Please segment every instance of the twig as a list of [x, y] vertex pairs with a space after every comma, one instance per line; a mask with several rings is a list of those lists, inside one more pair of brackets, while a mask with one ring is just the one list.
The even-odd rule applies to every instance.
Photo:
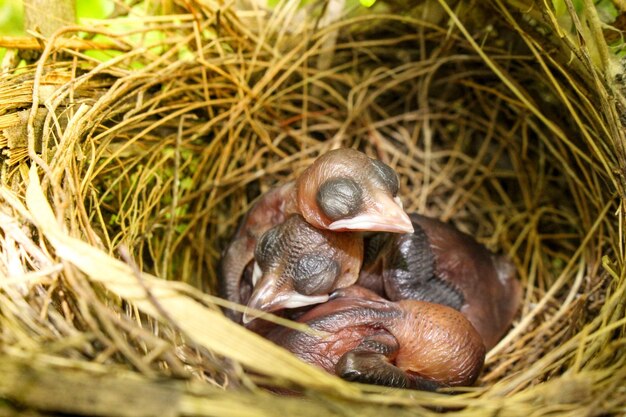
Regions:
[[168, 267], [170, 260], [170, 250], [172, 243], [174, 231], [174, 227], [177, 216], [176, 210], [179, 202], [180, 174], [180, 151], [185, 119], [193, 117], [192, 115], [186, 114], [180, 118], [176, 139], [174, 157], [174, 166], [172, 190], [172, 201], [170, 207], [170, 217], [167, 228], [163, 258], [161, 270], [162, 278], [167, 279]]
[[604, 74], [604, 80], [611, 82], [614, 75], [610, 65], [610, 56], [609, 49], [602, 31], [602, 25], [594, 2], [590, 0], [583, 0], [584, 9], [587, 17], [588, 26], [590, 30], [595, 48], [600, 57], [602, 74]]
[[[82, 51], [87, 50], [115, 50], [125, 52], [132, 50], [129, 46], [116, 43], [100, 41], [95, 41], [72, 38], [56, 38], [51, 42], [54, 49], [70, 49]], [[38, 39], [31, 37], [19, 36], [21, 37], [3, 36], [0, 39], [0, 48], [27, 50], [44, 50], [45, 44]]]

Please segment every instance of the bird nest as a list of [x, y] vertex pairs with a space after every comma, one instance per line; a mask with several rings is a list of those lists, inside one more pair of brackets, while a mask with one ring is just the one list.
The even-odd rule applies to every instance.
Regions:
[[[297, 1], [285, 1], [269, 11], [258, 7], [187, 1], [154, 12], [142, 3], [117, 12], [115, 17], [65, 29], [34, 43], [35, 53], [13, 50], [15, 66], [7, 58], [0, 80], [0, 142], [2, 169], [0, 200], [0, 411], [134, 416], [151, 415], [428, 415], [444, 412], [461, 415], [591, 415], [616, 413], [626, 407], [626, 337], [623, 220], [625, 137], [621, 70], [603, 36], [602, 25], [591, 1], [560, 15], [540, 1], [447, 2], [436, 0], [410, 7], [390, 2], [339, 16], [332, 6], [300, 8]], [[317, 156], [336, 147], [355, 147], [393, 166], [399, 174], [404, 208], [448, 221], [514, 262], [524, 290], [522, 306], [509, 333], [489, 354], [477, 386], [450, 393], [427, 393], [348, 383], [299, 361], [287, 352], [224, 318], [219, 307], [227, 304], [216, 296], [216, 267], [222, 249], [251, 203], [269, 188], [296, 176]], [[299, 396], [275, 395], [287, 389]]]

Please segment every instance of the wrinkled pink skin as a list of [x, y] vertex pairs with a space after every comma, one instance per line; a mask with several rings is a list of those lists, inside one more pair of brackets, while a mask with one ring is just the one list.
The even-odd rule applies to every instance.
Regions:
[[461, 289], [465, 299], [461, 312], [466, 316], [483, 338], [488, 349], [495, 345], [510, 326], [521, 300], [521, 286], [516, 278], [514, 266], [503, 256], [494, 255], [472, 238], [449, 225], [425, 216], [411, 215], [412, 220], [425, 230], [431, 242], [431, 247], [437, 260], [437, 275]]
[[[363, 340], [373, 340], [387, 349], [380, 364], [381, 374], [402, 371], [409, 382], [405, 387], [411, 387], [415, 381], [433, 381], [434, 387], [472, 385], [480, 374], [484, 360], [485, 348], [480, 336], [469, 322], [457, 311], [445, 306], [412, 300], [406, 300], [395, 303], [387, 301], [360, 287], [351, 287], [338, 291], [337, 298], [313, 308], [300, 317], [297, 321], [308, 324], [314, 330], [326, 332], [326, 335], [311, 335], [291, 329], [276, 327], [267, 332], [266, 337], [291, 351], [298, 357], [331, 373], [342, 372], [336, 368], [342, 357], [350, 352], [364, 353]], [[380, 383], [387, 385], [387, 379], [383, 377]]]
[[[482, 337], [487, 349], [493, 348], [510, 326], [521, 300], [521, 286], [516, 278], [514, 266], [504, 257], [492, 253], [470, 236], [439, 220], [416, 214], [409, 214], [416, 229], [421, 228], [428, 238], [435, 266], [435, 274], [437, 278], [459, 291], [464, 298], [460, 311], [472, 324]], [[382, 249], [376, 264], [364, 267], [359, 278], [358, 283], [386, 298], [396, 301], [407, 298], [415, 298], [408, 294], [395, 295], [385, 287], [385, 279], [390, 279], [387, 275], [389, 270], [385, 263], [388, 251], [397, 250], [400, 245], [394, 243], [406, 239], [408, 235], [388, 235], [393, 241]]]

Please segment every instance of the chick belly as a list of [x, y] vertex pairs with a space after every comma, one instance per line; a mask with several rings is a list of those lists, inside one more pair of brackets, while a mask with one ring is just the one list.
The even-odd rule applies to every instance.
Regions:
[[334, 374], [335, 372], [335, 366], [341, 357], [346, 353], [358, 347], [364, 339], [376, 333], [380, 333], [380, 329], [368, 326], [355, 326], [341, 329], [325, 336], [316, 338], [305, 345], [301, 346], [301, 350], [295, 353], [298, 357], [307, 362], [322, 368], [328, 372]]

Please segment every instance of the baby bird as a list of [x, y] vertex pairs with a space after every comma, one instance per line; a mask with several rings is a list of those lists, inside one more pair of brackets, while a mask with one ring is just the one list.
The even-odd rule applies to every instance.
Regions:
[[402, 208], [402, 204], [398, 196], [399, 184], [397, 175], [393, 169], [379, 160], [372, 159], [357, 150], [343, 148], [329, 152], [319, 157], [297, 180], [295, 185], [298, 210], [307, 222], [318, 228], [339, 231], [352, 231], [413, 233], [412, 223]]
[[[363, 255], [362, 238], [353, 232], [339, 233], [318, 229], [306, 222], [302, 216], [294, 214], [262, 235], [258, 242], [255, 252], [255, 270], [251, 278], [252, 293], [247, 302], [248, 308], [269, 312], [306, 306], [326, 302], [333, 291], [354, 284], [358, 278]], [[243, 317], [244, 325], [252, 320], [246, 311]]]
[[[309, 224], [319, 229], [340, 232], [361, 231], [407, 233], [413, 231], [413, 226], [397, 195], [399, 185], [397, 175], [389, 166], [358, 151], [344, 148], [328, 152], [318, 158], [296, 180], [266, 192], [250, 210], [241, 223], [235, 235], [223, 253], [219, 271], [219, 292], [222, 297], [237, 303], [245, 303], [249, 295], [255, 248], [261, 235], [277, 224], [282, 223], [290, 214], [301, 214]], [[237, 322], [241, 315], [228, 309], [227, 314]]]
[[415, 231], [411, 234], [376, 234], [367, 240], [365, 252], [365, 260], [358, 283], [363, 286], [392, 301], [412, 299], [446, 305], [460, 311], [472, 324], [484, 340], [487, 350], [496, 344], [510, 325], [520, 303], [521, 291], [513, 266], [505, 257], [493, 254], [471, 237], [438, 220], [416, 214], [410, 214]]
[[355, 286], [335, 291], [330, 301], [316, 306], [303, 315], [298, 321], [307, 324], [313, 329], [324, 333], [316, 335], [282, 327], [274, 327], [267, 333], [266, 337], [289, 350], [303, 360], [351, 381], [395, 387], [425, 390], [434, 390], [441, 387], [468, 386], [474, 383], [481, 372], [485, 356], [485, 347], [480, 336], [466, 318], [456, 310], [442, 305], [413, 300], [390, 302], [363, 288]]

